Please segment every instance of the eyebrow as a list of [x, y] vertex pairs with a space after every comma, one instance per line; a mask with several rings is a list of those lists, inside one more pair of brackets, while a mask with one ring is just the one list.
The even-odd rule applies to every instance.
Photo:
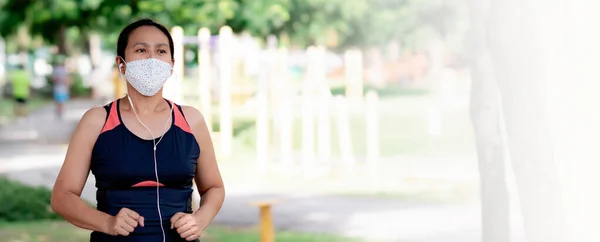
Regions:
[[[133, 45], [134, 46], [141, 45], [145, 46], [149, 46], [151, 45], [145, 42], [138, 42]], [[164, 43], [159, 43], [155, 44], [155, 46], [160, 47], [164, 46], [168, 46], [168, 44]]]

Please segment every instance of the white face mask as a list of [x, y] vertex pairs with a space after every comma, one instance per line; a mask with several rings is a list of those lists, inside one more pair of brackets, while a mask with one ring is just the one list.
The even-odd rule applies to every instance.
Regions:
[[124, 76], [127, 81], [141, 94], [145, 96], [152, 96], [157, 94], [171, 75], [172, 65], [168, 63], [155, 58], [147, 58], [126, 63], [126, 70]]

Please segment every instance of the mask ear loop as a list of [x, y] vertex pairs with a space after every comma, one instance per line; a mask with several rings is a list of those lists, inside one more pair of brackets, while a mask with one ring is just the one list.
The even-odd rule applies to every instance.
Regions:
[[[156, 187], [157, 199], [157, 208], [161, 230], [163, 238], [163, 242], [165, 242], [166, 238], [165, 232], [164, 230], [162, 214], [160, 206], [160, 183], [158, 174], [157, 161], [157, 155], [156, 153], [158, 144], [160, 143], [168, 130], [168, 126], [173, 116], [173, 112], [175, 104], [169, 103], [171, 107], [170, 111], [169, 116], [166, 122], [163, 134], [157, 142], [152, 131], [142, 122], [137, 113], [130, 97], [127, 90], [127, 96], [130, 106], [136, 117], [139, 123], [151, 134], [151, 138], [153, 143], [153, 151], [154, 165], [155, 177], [157, 185]], [[122, 80], [126, 81], [126, 79], [123, 75], [122, 71], [123, 63], [119, 64], [119, 73], [122, 79]], [[122, 57], [120, 57], [123, 62], [125, 62]]]

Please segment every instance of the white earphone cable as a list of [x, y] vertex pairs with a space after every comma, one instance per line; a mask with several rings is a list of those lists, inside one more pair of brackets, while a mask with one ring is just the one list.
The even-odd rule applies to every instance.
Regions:
[[157, 156], [156, 154], [157, 146], [162, 140], [168, 129], [169, 124], [172, 119], [174, 104], [171, 104], [171, 107], [170, 111], [169, 116], [165, 125], [164, 131], [162, 136], [156, 142], [153, 132], [142, 122], [137, 113], [129, 95], [127, 95], [130, 105], [138, 121], [142, 126], [148, 130], [151, 135], [151, 138], [153, 142], [153, 150], [154, 164], [155, 176], [157, 184], [156, 188], [157, 196], [157, 207], [159, 218], [163, 239], [163, 242], [165, 242], [166, 238], [163, 223], [162, 215], [160, 207], [160, 192], [159, 194], [160, 183], [158, 175], [157, 162]]

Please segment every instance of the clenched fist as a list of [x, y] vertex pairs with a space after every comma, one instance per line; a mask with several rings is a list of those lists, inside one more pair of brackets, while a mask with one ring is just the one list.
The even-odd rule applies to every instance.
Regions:
[[144, 226], [144, 218], [137, 213], [127, 208], [122, 208], [118, 213], [118, 214], [110, 218], [107, 225], [107, 234], [115, 236], [121, 235], [122, 236], [128, 236], [138, 225], [142, 227]]
[[171, 224], [171, 229], [176, 229], [181, 238], [183, 238], [188, 241], [192, 241], [200, 238], [202, 234], [204, 229], [199, 223], [192, 215], [187, 213], [179, 212], [174, 215], [170, 220]]

